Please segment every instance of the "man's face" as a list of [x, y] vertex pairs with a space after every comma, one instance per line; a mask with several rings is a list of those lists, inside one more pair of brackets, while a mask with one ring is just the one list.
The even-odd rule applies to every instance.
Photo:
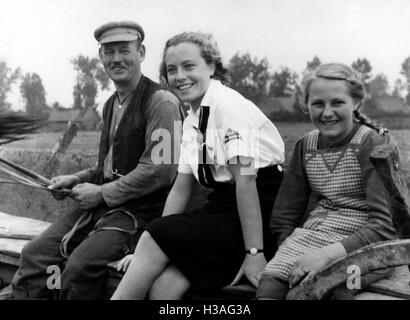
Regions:
[[103, 44], [100, 50], [100, 58], [109, 77], [117, 84], [126, 84], [138, 77], [141, 72], [141, 63], [145, 57], [145, 50], [143, 45], [138, 45], [136, 41], [131, 42], [116, 42]]

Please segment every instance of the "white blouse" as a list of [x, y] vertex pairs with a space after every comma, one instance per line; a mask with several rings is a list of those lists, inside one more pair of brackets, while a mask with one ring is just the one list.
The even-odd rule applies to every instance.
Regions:
[[[210, 85], [202, 100], [201, 105], [196, 112], [191, 107], [183, 125], [183, 133], [178, 172], [188, 174], [193, 174], [198, 180], [198, 164], [203, 163], [202, 148], [206, 147], [207, 155], [206, 163], [210, 165], [213, 177], [216, 182], [233, 182], [233, 177], [229, 169], [228, 163], [236, 160], [240, 156], [252, 159], [254, 169], [262, 168], [273, 165], [278, 165], [284, 162], [284, 143], [276, 127], [255, 104], [245, 98], [234, 90], [223, 85], [220, 81], [211, 79]], [[206, 128], [206, 142], [203, 143], [204, 138], [199, 129], [201, 112], [205, 108], [209, 109], [209, 116]]]

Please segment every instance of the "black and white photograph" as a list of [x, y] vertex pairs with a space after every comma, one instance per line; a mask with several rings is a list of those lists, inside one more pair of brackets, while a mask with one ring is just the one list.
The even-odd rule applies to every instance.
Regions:
[[85, 0], [0, 0], [1, 15], [0, 24], [0, 300], [141, 300], [154, 319], [231, 317], [241, 319], [256, 319], [268, 300], [410, 300], [410, 13], [409, 0]]

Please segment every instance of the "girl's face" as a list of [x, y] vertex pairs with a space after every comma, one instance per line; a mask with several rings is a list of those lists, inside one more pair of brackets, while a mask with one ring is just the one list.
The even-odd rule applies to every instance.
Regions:
[[312, 122], [321, 133], [324, 139], [327, 144], [333, 144], [342, 140], [350, 133], [353, 128], [353, 111], [358, 108], [358, 103], [354, 101], [350, 95], [348, 87], [345, 81], [343, 80], [315, 79], [310, 86], [308, 108]]
[[215, 71], [215, 66], [212, 64], [208, 65], [201, 55], [200, 48], [198, 45], [190, 42], [184, 42], [168, 48], [165, 57], [165, 63], [168, 80], [168, 84], [170, 88], [182, 101], [190, 103], [193, 109], [197, 109], [199, 106], [204, 95], [208, 89], [211, 78]]

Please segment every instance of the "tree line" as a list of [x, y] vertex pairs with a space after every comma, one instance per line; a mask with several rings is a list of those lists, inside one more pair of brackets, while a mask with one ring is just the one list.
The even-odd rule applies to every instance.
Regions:
[[[317, 56], [306, 62], [306, 67], [300, 74], [285, 66], [281, 66], [276, 70], [272, 71], [270, 64], [267, 58], [252, 57], [249, 53], [242, 54], [238, 52], [230, 59], [228, 64], [231, 80], [228, 85], [233, 88], [258, 105], [267, 99], [274, 98], [297, 96], [301, 94], [301, 81], [304, 75], [321, 64], [321, 59]], [[4, 61], [0, 61], [0, 111], [10, 109], [11, 105], [7, 101], [7, 96], [14, 84], [19, 84], [20, 94], [25, 104], [24, 108], [27, 113], [34, 116], [46, 118], [52, 108], [63, 108], [60, 103], [56, 101], [50, 107], [46, 102], [46, 91], [43, 85], [41, 77], [36, 73], [24, 72], [19, 68], [13, 69]], [[80, 109], [96, 107], [96, 97], [99, 90], [108, 90], [110, 82], [98, 58], [79, 55], [71, 60], [76, 79], [73, 91], [73, 103], [71, 107]], [[361, 74], [371, 101], [379, 98], [388, 96], [403, 99], [407, 105], [410, 105], [410, 55], [402, 62], [400, 73], [404, 79], [396, 79], [391, 91], [387, 76], [382, 73], [373, 75], [370, 61], [365, 58], [358, 58], [352, 62], [352, 67]]]
[[[14, 69], [8, 66], [5, 61], [0, 61], [0, 111], [6, 111], [12, 108], [11, 104], [7, 101], [7, 97], [11, 90], [14, 84], [18, 84], [21, 96], [24, 102], [24, 109], [27, 114], [37, 117], [43, 118], [47, 118], [52, 108], [61, 109], [65, 108], [57, 101], [50, 106], [46, 103], [46, 91], [43, 85], [40, 75], [34, 72], [32, 73], [28, 72], [24, 73], [20, 68]], [[99, 90], [105, 90], [109, 89], [109, 79], [102, 66], [99, 62], [98, 58], [91, 58], [81, 55], [79, 55], [71, 60], [76, 76], [76, 80], [73, 90], [73, 103], [72, 108], [82, 109], [89, 108], [95, 108], [97, 105], [95, 100]]]
[[[238, 52], [230, 61], [229, 68], [231, 72], [231, 87], [237, 90], [256, 103], [261, 103], [266, 97], [287, 97], [301, 93], [301, 81], [304, 75], [317, 67], [322, 63], [318, 56], [314, 56], [312, 60], [306, 62], [305, 69], [299, 74], [284, 66], [279, 67], [279, 70], [271, 72], [266, 58], [260, 60], [256, 57], [252, 58], [249, 54], [240, 55]], [[393, 90], [391, 90], [387, 76], [382, 73], [373, 75], [370, 61], [365, 58], [358, 58], [352, 62], [351, 66], [362, 75], [362, 79], [369, 97], [371, 99], [389, 96], [396, 97], [403, 100], [410, 106], [410, 57], [407, 57], [402, 64], [400, 73], [406, 80], [398, 79], [395, 80]], [[402, 92], [406, 92], [405, 96]]]

